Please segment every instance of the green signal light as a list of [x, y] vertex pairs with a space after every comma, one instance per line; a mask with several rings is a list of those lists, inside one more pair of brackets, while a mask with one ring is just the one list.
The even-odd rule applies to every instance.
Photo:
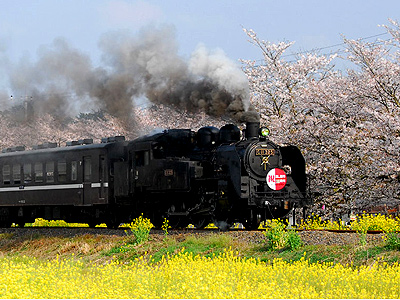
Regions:
[[264, 138], [265, 137], [269, 136], [270, 132], [270, 130], [268, 128], [264, 127], [263, 127], [261, 129], [261, 134]]

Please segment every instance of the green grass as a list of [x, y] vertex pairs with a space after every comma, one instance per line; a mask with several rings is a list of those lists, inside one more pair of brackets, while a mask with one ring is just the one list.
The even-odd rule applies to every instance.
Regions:
[[344, 265], [348, 264], [354, 266], [369, 265], [378, 260], [393, 263], [400, 262], [400, 253], [399, 251], [388, 249], [383, 243], [375, 246], [369, 246], [368, 244], [364, 246], [353, 245], [337, 246], [333, 245], [329, 246], [319, 245], [309, 245], [303, 246], [296, 250], [291, 250], [285, 249], [272, 251], [268, 250], [266, 246], [262, 245], [255, 246], [244, 254], [247, 257], [257, 257], [263, 261], [271, 261], [276, 258], [280, 258], [286, 262], [297, 261], [301, 259], [306, 259], [312, 263], [323, 262], [339, 263]]
[[4, 240], [11, 239], [14, 235], [14, 233], [3, 233], [1, 234], [0, 235], [0, 240], [6, 239]]
[[209, 237], [200, 237], [200, 238], [193, 236], [188, 237], [183, 243], [182, 241], [180, 248], [184, 247], [186, 252], [191, 252], [195, 254], [202, 254], [207, 257], [212, 257], [213, 254], [216, 255], [223, 252], [226, 248], [232, 247], [233, 238], [227, 235], [213, 235]]
[[157, 262], [161, 260], [164, 255], [171, 254], [177, 254], [184, 248], [184, 252], [189, 252], [196, 255], [199, 254], [208, 257], [212, 257], [213, 255], [217, 255], [230, 247], [233, 247], [233, 238], [227, 235], [209, 235], [211, 236], [203, 237], [189, 236], [182, 241], [176, 239], [168, 236], [157, 242], [153, 240], [139, 245], [135, 245], [127, 243], [120, 244], [105, 252], [104, 255], [109, 256], [118, 256], [117, 259], [121, 261], [132, 260], [144, 255], [152, 255], [152, 261]]

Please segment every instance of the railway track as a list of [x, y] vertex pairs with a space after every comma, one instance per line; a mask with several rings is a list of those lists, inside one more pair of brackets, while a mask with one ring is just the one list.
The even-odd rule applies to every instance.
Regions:
[[[9, 238], [16, 242], [39, 239], [53, 238], [72, 239], [77, 238], [82, 239], [85, 235], [110, 237], [114, 236], [118, 239], [133, 235], [129, 229], [123, 228], [116, 229], [100, 228], [76, 227], [26, 227], [22, 228], [0, 228], [0, 246], [4, 243], [9, 243]], [[199, 230], [187, 228], [182, 230], [168, 230], [168, 237], [179, 241], [183, 241], [188, 237], [205, 237], [211, 235], [220, 235], [218, 234], [228, 235], [238, 242], [249, 244], [253, 243], [258, 244], [266, 242], [266, 238], [263, 232], [266, 229], [261, 229], [250, 231], [243, 229], [234, 229], [227, 231], [221, 231], [217, 229], [205, 229]], [[305, 245], [337, 245], [341, 246], [348, 245], [356, 245], [360, 242], [360, 237], [355, 231], [345, 230], [297, 230], [300, 236]], [[383, 241], [384, 234], [380, 231], [369, 231], [366, 237], [367, 243], [379, 243]], [[153, 240], [163, 240], [165, 231], [153, 229], [150, 232], [150, 242]]]
[[[130, 231], [130, 229], [125, 227], [120, 227], [116, 229], [111, 229], [104, 227], [89, 228], [84, 226], [80, 227], [51, 227], [45, 226], [43, 227], [37, 226], [33, 227], [25, 227], [21, 228], [17, 227], [5, 228], [0, 228], [0, 234], [3, 233], [30, 232], [52, 232], [56, 233], [59, 231], [74, 233], [79, 233], [117, 235], [127, 235]], [[217, 228], [207, 228], [203, 229], [187, 228], [181, 229], [169, 229], [167, 234], [194, 233], [206, 233], [233, 232], [264, 232], [267, 228], [260, 228], [253, 230], [248, 230], [244, 228], [231, 228], [227, 231], [223, 231]], [[315, 229], [294, 229], [298, 232], [320, 232], [343, 233], [358, 233], [354, 230]], [[386, 232], [379, 230], [369, 230], [365, 233], [370, 234], [381, 234]], [[160, 229], [151, 229], [150, 234], [155, 233], [164, 233], [164, 231]]]

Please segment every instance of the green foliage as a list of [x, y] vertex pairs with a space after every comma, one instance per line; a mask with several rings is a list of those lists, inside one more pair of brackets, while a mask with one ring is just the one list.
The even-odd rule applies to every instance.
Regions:
[[300, 248], [303, 244], [303, 243], [298, 233], [294, 230], [285, 231], [286, 225], [282, 220], [278, 219], [274, 219], [266, 222], [266, 226], [267, 226], [266, 230], [264, 234], [267, 239], [267, 249], [274, 250], [283, 248], [287, 248], [290, 250], [294, 250]]
[[13, 233], [4, 233], [0, 234], [0, 240], [5, 239], [9, 239], [13, 238], [15, 234]]
[[148, 241], [150, 230], [154, 227], [149, 218], [144, 218], [142, 213], [142, 215], [135, 219], [128, 226], [135, 237], [137, 239], [135, 240], [136, 244], [140, 244], [144, 242]]
[[193, 236], [187, 237], [185, 241], [179, 246], [184, 248], [186, 252], [190, 252], [196, 254], [194, 255], [203, 253], [205, 257], [210, 257], [219, 253], [221, 253], [232, 245], [233, 239], [230, 235], [221, 234], [219, 235], [212, 235], [204, 237], [199, 237]]
[[300, 248], [303, 244], [303, 242], [301, 239], [301, 238], [298, 233], [294, 230], [288, 230], [286, 233], [286, 247], [290, 249], [291, 250], [296, 250]]
[[367, 232], [357, 232], [359, 236], [359, 241], [360, 245], [365, 246], [367, 243], [366, 238]]
[[386, 244], [386, 248], [390, 249], [391, 250], [400, 250], [400, 236], [398, 233], [390, 232], [388, 233], [386, 233], [385, 238]]
[[267, 221], [266, 224], [267, 228], [264, 234], [267, 239], [267, 248], [273, 250], [281, 248], [285, 245], [285, 224], [279, 219], [272, 219], [274, 220]]
[[109, 256], [113, 256], [113, 255], [125, 253], [130, 252], [136, 252], [134, 245], [128, 242], [121, 245], [118, 245], [112, 248], [103, 255]]

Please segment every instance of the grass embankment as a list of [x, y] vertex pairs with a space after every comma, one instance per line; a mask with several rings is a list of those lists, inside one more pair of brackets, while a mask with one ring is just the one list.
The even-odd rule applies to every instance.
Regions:
[[288, 262], [297, 261], [304, 259], [314, 263], [319, 262], [329, 262], [355, 266], [370, 265], [377, 261], [390, 263], [400, 262], [400, 251], [389, 249], [384, 242], [376, 244], [364, 244], [358, 243], [341, 246], [335, 245], [304, 245], [295, 250], [286, 248], [275, 250], [268, 249], [267, 245], [261, 237], [259, 241], [250, 242], [232, 236], [228, 233], [211, 233], [207, 235], [185, 235], [181, 234], [164, 236], [160, 235], [151, 235], [149, 240], [136, 245], [134, 235], [119, 236], [97, 235], [84, 235], [73, 237], [48, 237], [28, 235], [14, 239], [13, 234], [0, 234], [0, 258], [24, 257], [34, 257], [41, 260], [51, 260], [57, 257], [67, 259], [72, 257], [79, 258], [86, 263], [106, 263], [112, 261], [118, 261], [122, 263], [128, 263], [140, 257], [151, 258], [155, 262], [160, 261], [162, 256], [178, 254], [181, 250], [206, 257], [211, 257], [223, 253], [225, 249], [232, 249], [239, 257], [248, 258], [255, 258], [266, 262], [278, 258]]

